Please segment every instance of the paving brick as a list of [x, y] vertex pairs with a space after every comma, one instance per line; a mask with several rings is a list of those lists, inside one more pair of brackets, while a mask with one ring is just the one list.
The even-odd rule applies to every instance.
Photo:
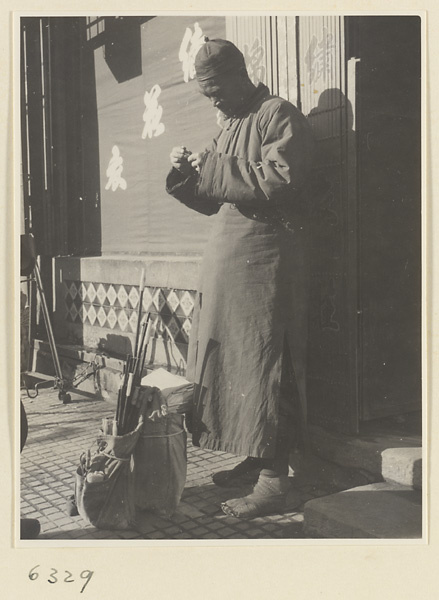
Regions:
[[247, 521], [238, 521], [235, 526], [236, 529], [241, 531], [242, 530], [247, 530], [249, 526]]
[[180, 510], [185, 514], [191, 518], [198, 518], [203, 516], [203, 513], [197, 509], [191, 507], [185, 506], [181, 506]]
[[[53, 523], [49, 521], [49, 522], [44, 523], [42, 527], [41, 526], [41, 531], [44, 533], [52, 531], [58, 530], [57, 526]], [[40, 522], [41, 524], [41, 519]]]
[[273, 523], [266, 523], [268, 524], [264, 524], [263, 529], [264, 527], [264, 530], [271, 532], [275, 530], [279, 529], [279, 527], [277, 524]]
[[62, 496], [59, 494], [50, 494], [46, 496], [46, 499], [53, 504], [54, 503], [57, 501], [64, 500], [64, 496]]
[[224, 524], [220, 522], [214, 522], [209, 525], [210, 529], [215, 530], [216, 530], [220, 529], [224, 527]]
[[149, 534], [149, 538], [152, 539], [163, 539], [166, 537], [164, 533], [160, 531], [154, 531]]
[[196, 527], [195, 529], [191, 530], [193, 536], [200, 537], [209, 532], [209, 530], [204, 527]]
[[[202, 536], [204, 540], [205, 539], [221, 539], [221, 537], [218, 533], [214, 532], [208, 532]], [[232, 535], [231, 537], [233, 537]]]
[[48, 493], [46, 492], [50, 492], [50, 488], [47, 486], [37, 485], [36, 484], [34, 488], [36, 492], [37, 492], [41, 495], [42, 494], [46, 495]]
[[84, 529], [78, 530], [75, 533], [75, 537], [89, 539], [94, 539], [94, 531], [92, 531], [89, 529]]
[[219, 528], [218, 532], [221, 536], [222, 537], [227, 537], [236, 532], [231, 528], [227, 527], [224, 527], [220, 529]]
[[96, 529], [93, 533], [94, 538], [99, 539], [103, 539], [108, 538], [108, 536], [112, 535], [113, 531], [103, 530]]
[[186, 515], [182, 513], [176, 512], [172, 517], [172, 521], [175, 523], [179, 524], [185, 522], [189, 520], [189, 517]]
[[76, 539], [81, 537], [83, 534], [83, 532], [81, 531], [75, 530], [77, 531], [71, 531], [70, 534], [69, 534], [72, 539]]
[[38, 495], [34, 493], [23, 493], [22, 496], [27, 500], [32, 501], [30, 500], [34, 499], [38, 498]]
[[246, 535], [252, 537], [256, 537], [260, 535], [264, 535], [264, 531], [262, 529], [258, 528], [250, 528], [246, 530]]
[[65, 494], [65, 496], [58, 499], [52, 501], [53, 505], [59, 508], [60, 508], [64, 509], [67, 500], [72, 494], [72, 492], [70, 490], [69, 492]]
[[63, 516], [64, 517], [59, 518], [55, 518], [54, 520], [57, 525], [60, 526], [71, 524], [71, 518]]
[[26, 516], [30, 514], [35, 512], [35, 508], [31, 506], [29, 507], [21, 508], [20, 511], [22, 515], [26, 515]]
[[[187, 486], [178, 510], [171, 519], [164, 519], [153, 514], [142, 520], [141, 532], [112, 532], [96, 529], [85, 523], [81, 517], [68, 517], [64, 511], [66, 501], [73, 494], [75, 473], [80, 455], [88, 448], [94, 448], [101, 417], [114, 415], [115, 404], [87, 399], [67, 407], [61, 406], [57, 398], [57, 392], [43, 390], [35, 404], [23, 397], [30, 424], [28, 443], [21, 456], [21, 493], [23, 502], [30, 502], [21, 506], [33, 516], [43, 518], [45, 531], [41, 535], [46, 539], [70, 539], [78, 541], [92, 539], [195, 539], [247, 538], [251, 535], [261, 537], [282, 537], [282, 532], [285, 528], [281, 521], [273, 522], [268, 518], [262, 518], [260, 528], [225, 515], [220, 511], [220, 502], [228, 497], [229, 491], [214, 487], [210, 475], [218, 470], [231, 469], [243, 459], [224, 453], [202, 450], [188, 443], [188, 469]], [[272, 531], [265, 529], [265, 525], [271, 525]]]
[[41, 525], [45, 524], [50, 522], [49, 517], [47, 516], [40, 516], [38, 519]]
[[41, 497], [38, 498], [32, 502], [32, 504], [40, 509], [45, 505], [50, 506], [47, 502], [46, 504], [45, 498]]
[[135, 531], [120, 531], [116, 533], [120, 538], [125, 539], [137, 539], [142, 537], [140, 533]]
[[181, 532], [181, 528], [179, 527], [174, 527], [176, 526], [169, 528], [168, 528], [164, 530], [167, 536], [171, 536], [171, 537], [177, 533]]
[[59, 509], [55, 507], [50, 507], [44, 511], [46, 515], [50, 515], [59, 514]]
[[148, 534], [151, 532], [155, 531], [156, 527], [155, 523], [151, 523], [147, 524], [141, 523], [143, 524], [139, 525], [139, 529], [141, 530], [142, 534]]

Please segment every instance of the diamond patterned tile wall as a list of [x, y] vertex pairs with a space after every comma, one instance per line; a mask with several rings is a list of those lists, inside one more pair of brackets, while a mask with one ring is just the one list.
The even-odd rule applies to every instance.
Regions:
[[[131, 334], [136, 332], [140, 294], [136, 286], [98, 282], [87, 282], [64, 280], [65, 319], [69, 322], [87, 324], [112, 330], [116, 330]], [[174, 342], [187, 344], [195, 302], [195, 291], [145, 286], [143, 297], [143, 314], [150, 312], [153, 323], [156, 337], [169, 336]]]

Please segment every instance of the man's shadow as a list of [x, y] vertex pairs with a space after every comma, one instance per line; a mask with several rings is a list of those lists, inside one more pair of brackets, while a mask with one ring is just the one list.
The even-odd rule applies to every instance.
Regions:
[[317, 105], [309, 113], [307, 117], [315, 139], [315, 166], [308, 196], [310, 205], [309, 211], [311, 232], [310, 265], [311, 275], [309, 305], [308, 382], [309, 415], [317, 424], [331, 417], [340, 392], [338, 384], [334, 383], [334, 370], [339, 371], [342, 378], [347, 377], [347, 366], [339, 355], [342, 348], [347, 348], [348, 324], [348, 304], [346, 275], [349, 265], [349, 232], [356, 209], [356, 135], [352, 104], [340, 89], [330, 88], [320, 94]]
[[354, 115], [352, 105], [343, 92], [337, 88], [330, 88], [321, 93], [318, 100], [318, 105], [309, 112], [307, 118], [312, 130], [316, 144], [314, 176], [312, 187], [314, 194], [311, 204], [311, 210], [314, 220], [331, 228], [340, 227], [343, 222], [343, 203], [346, 199], [347, 190], [343, 189], [355, 175], [356, 141], [356, 134], [354, 130]]

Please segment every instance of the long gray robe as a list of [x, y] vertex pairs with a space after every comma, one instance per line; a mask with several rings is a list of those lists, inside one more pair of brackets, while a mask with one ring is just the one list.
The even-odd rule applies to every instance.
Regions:
[[238, 455], [273, 457], [278, 422], [279, 390], [286, 341], [300, 397], [302, 422], [306, 421], [305, 356], [307, 329], [307, 283], [309, 270], [306, 247], [309, 235], [306, 216], [307, 197], [303, 190], [312, 165], [313, 141], [309, 126], [305, 118], [291, 103], [269, 94], [268, 88], [260, 83], [242, 118], [230, 119], [204, 155], [200, 172], [185, 178], [175, 169], [167, 177], [167, 191], [191, 208], [214, 216], [215, 222], [203, 257], [198, 292], [198, 299], [190, 335], [187, 377], [195, 383], [193, 422], [193, 443], [207, 449], [226, 451]]

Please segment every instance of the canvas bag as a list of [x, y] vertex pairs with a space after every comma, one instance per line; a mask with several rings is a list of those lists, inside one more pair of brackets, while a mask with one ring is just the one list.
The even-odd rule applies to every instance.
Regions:
[[[84, 467], [84, 454], [81, 458], [81, 463], [76, 472], [75, 487], [75, 501], [79, 514], [88, 522], [98, 528], [116, 530], [135, 528], [134, 475], [133, 450], [138, 442], [142, 425], [141, 421], [135, 430], [123, 436], [101, 435], [97, 440], [98, 449], [91, 457], [89, 468]], [[99, 472], [105, 474], [101, 481], [90, 482], [87, 478], [88, 473], [95, 474]]]
[[[146, 416], [134, 452], [135, 505], [141, 510], [148, 510], [169, 518], [175, 511], [180, 501], [186, 481], [187, 467], [187, 436], [184, 426], [184, 418], [182, 414], [168, 413], [165, 409], [165, 414], [155, 421]], [[152, 404], [149, 412], [154, 412], [154, 404]]]

